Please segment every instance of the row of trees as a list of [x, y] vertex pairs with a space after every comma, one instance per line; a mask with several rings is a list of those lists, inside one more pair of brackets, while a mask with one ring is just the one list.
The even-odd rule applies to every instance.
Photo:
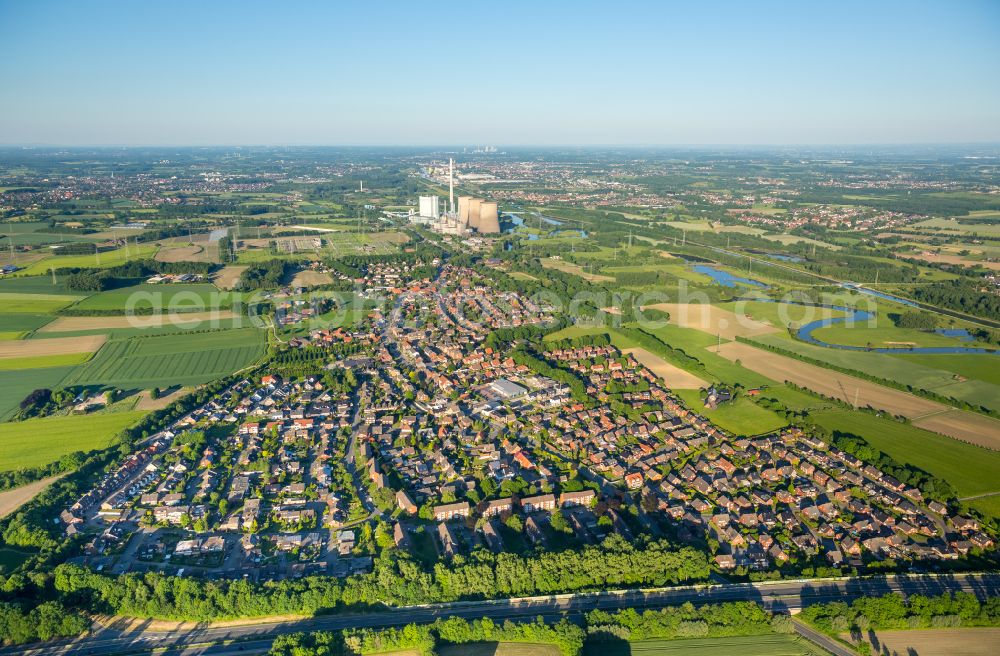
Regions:
[[704, 605], [697, 608], [689, 602], [679, 606], [641, 612], [631, 608], [613, 612], [595, 610], [587, 614], [588, 633], [592, 639], [637, 641], [652, 639], [665, 639], [759, 635], [775, 632], [790, 633], [793, 629], [790, 618], [784, 615], [771, 615], [757, 603], [748, 601]]
[[59, 637], [77, 636], [89, 628], [90, 620], [78, 610], [67, 608], [63, 604], [53, 601], [47, 601], [29, 610], [18, 604], [0, 601], [0, 643], [16, 645]]
[[588, 613], [581, 625], [564, 619], [548, 624], [541, 616], [532, 621], [519, 622], [508, 620], [500, 622], [487, 618], [472, 620], [456, 617], [438, 620], [432, 624], [379, 629], [367, 628], [294, 634], [276, 637], [268, 656], [330, 656], [346, 654], [361, 655], [406, 651], [413, 651], [425, 656], [433, 655], [437, 646], [479, 643], [520, 643], [554, 645], [565, 656], [577, 656], [582, 653], [586, 642], [612, 642], [701, 637], [723, 637], [791, 633], [794, 629], [789, 616], [773, 615], [755, 602], [729, 602], [696, 607], [691, 602], [675, 607], [641, 612], [631, 609], [614, 612], [596, 610]]
[[55, 571], [55, 587], [66, 601], [94, 610], [132, 616], [192, 620], [206, 620], [286, 614], [313, 614], [330, 609], [384, 604], [395, 605], [555, 593], [639, 585], [656, 586], [703, 580], [710, 574], [706, 555], [690, 547], [676, 549], [662, 540], [637, 547], [614, 535], [599, 546], [588, 546], [581, 550], [545, 553], [527, 558], [508, 553], [480, 553], [426, 570], [404, 553], [391, 552], [377, 559], [373, 573], [352, 576], [343, 581], [328, 577], [310, 577], [253, 584], [247, 581], [207, 581], [167, 576], [155, 572], [143, 574], [131, 573], [114, 579], [73, 564], [60, 564]]
[[936, 596], [912, 595], [905, 598], [897, 592], [879, 597], [861, 597], [850, 603], [839, 601], [810, 605], [803, 609], [800, 617], [830, 634], [837, 634], [852, 630], [856, 631], [928, 628], [938, 628], [970, 626], [1000, 626], [1000, 598], [993, 598], [981, 603], [974, 594], [958, 592]]

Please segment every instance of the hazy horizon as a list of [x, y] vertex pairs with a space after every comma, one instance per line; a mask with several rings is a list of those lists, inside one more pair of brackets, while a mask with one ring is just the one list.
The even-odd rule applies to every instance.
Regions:
[[1000, 142], [1000, 86], [994, 82], [1000, 63], [1000, 5], [994, 2], [941, 3], [917, 2], [743, 5], [726, 1], [688, 7], [645, 2], [539, 5], [517, 2], [498, 7], [463, 3], [351, 5], [309, 3], [286, 8], [251, 2], [133, 4], [117, 1], [84, 4], [53, 0], [0, 5], [0, 53], [9, 64], [0, 77], [7, 102], [0, 104], [0, 144], [48, 146], [224, 146], [229, 145], [432, 146], [449, 143], [575, 147], [951, 145]]

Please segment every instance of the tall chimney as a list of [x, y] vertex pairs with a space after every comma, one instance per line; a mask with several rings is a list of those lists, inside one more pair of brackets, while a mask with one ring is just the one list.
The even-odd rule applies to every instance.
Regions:
[[455, 211], [454, 199], [453, 182], [453, 159], [449, 157], [449, 212], [453, 214]]

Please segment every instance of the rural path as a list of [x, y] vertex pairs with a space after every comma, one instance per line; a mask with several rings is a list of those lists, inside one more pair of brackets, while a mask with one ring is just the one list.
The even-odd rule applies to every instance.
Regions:
[[857, 656], [857, 652], [853, 649], [849, 649], [841, 643], [809, 626], [804, 622], [793, 618], [793, 623], [796, 633], [804, 638], [835, 656]]
[[57, 475], [46, 478], [11, 489], [0, 492], [0, 519], [12, 513], [39, 494], [51, 484], [66, 475], [66, 473], [62, 473]]

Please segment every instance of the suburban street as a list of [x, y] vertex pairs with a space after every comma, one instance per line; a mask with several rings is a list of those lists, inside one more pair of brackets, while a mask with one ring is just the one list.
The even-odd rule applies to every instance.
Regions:
[[[742, 600], [759, 602], [772, 611], [793, 613], [808, 604], [892, 593], [937, 595], [946, 592], [965, 591], [983, 598], [1000, 594], [1000, 574], [956, 574], [763, 582], [757, 583], [686, 586], [645, 590], [614, 591], [403, 607], [367, 613], [341, 613], [310, 618], [216, 628], [206, 624], [168, 631], [138, 629], [123, 630], [106, 627], [87, 637], [71, 641], [54, 641], [35, 648], [13, 647], [0, 650], [0, 655], [32, 655], [53, 654], [65, 656], [143, 653], [167, 649], [171, 653], [220, 655], [263, 651], [276, 635], [302, 631], [331, 630], [362, 627], [382, 627], [412, 623], [429, 623], [447, 617], [477, 618], [487, 616], [495, 620], [514, 618], [532, 619], [538, 616], [551, 620], [564, 616], [577, 617], [592, 609], [654, 608], [690, 602], [698, 604]], [[220, 644], [225, 641], [241, 641], [235, 645]]]

